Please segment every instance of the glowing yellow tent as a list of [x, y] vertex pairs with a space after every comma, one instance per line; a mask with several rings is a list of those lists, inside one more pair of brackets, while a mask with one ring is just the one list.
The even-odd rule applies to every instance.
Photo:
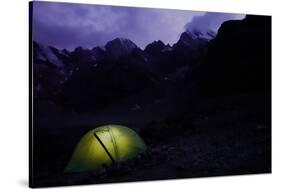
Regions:
[[142, 139], [138, 136], [136, 132], [126, 127], [118, 125], [104, 125], [106, 126], [99, 127], [90, 131], [84, 135], [78, 144], [75, 150], [69, 163], [65, 169], [65, 172], [76, 172], [80, 171], [93, 170], [102, 166], [103, 165], [110, 165], [113, 163], [125, 161], [134, 157], [138, 154], [143, 152], [146, 150], [146, 146]]

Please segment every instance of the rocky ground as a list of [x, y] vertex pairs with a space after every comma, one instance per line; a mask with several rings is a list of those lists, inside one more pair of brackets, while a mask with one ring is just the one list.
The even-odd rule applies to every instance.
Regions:
[[[70, 185], [81, 184], [115, 182], [184, 178], [229, 175], [263, 173], [269, 173], [271, 170], [271, 129], [268, 119], [263, 95], [251, 94], [242, 94], [242, 95], [223, 97], [225, 98], [215, 98], [202, 100], [200, 104], [190, 104], [191, 111], [184, 112], [175, 116], [159, 121], [151, 121], [138, 130], [139, 133], [146, 143], [148, 147], [147, 152], [129, 161], [114, 165], [110, 167], [104, 167], [98, 170], [80, 173], [72, 173], [64, 174], [63, 170], [68, 161], [74, 147], [79, 139], [87, 130], [74, 128], [65, 132], [68, 136], [61, 136], [61, 132], [51, 136], [40, 137], [40, 141], [41, 155], [40, 160], [47, 163], [43, 165], [39, 162], [40, 168], [35, 171], [35, 180], [39, 186]], [[49, 146], [53, 146], [52, 150], [46, 148], [46, 152], [42, 149], [45, 145]]]

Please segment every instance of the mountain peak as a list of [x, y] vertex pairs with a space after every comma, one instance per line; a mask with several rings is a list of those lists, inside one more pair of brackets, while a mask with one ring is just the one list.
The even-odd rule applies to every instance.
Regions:
[[153, 53], [158, 53], [162, 51], [166, 46], [161, 40], [157, 40], [159, 41], [154, 41], [146, 46], [144, 50], [145, 52], [155, 54]]
[[75, 48], [74, 51], [75, 52], [80, 52], [84, 51], [84, 48], [80, 46], [79, 46]]
[[173, 45], [179, 46], [177, 45], [190, 46], [196, 46], [197, 43], [203, 43], [208, 41], [212, 39], [216, 36], [216, 33], [214, 31], [210, 30], [206, 32], [203, 32], [196, 30], [193, 31], [187, 30], [186, 31], [182, 33], [177, 43]]
[[46, 46], [37, 42], [34, 41], [33, 44], [33, 51], [35, 55], [36, 58], [42, 61], [46, 61], [58, 67], [62, 67], [63, 66], [63, 62], [57, 57], [56, 52], [58, 52], [59, 51], [55, 48], [51, 46]]
[[188, 30], [184, 32], [181, 34], [181, 35], [179, 40], [186, 41], [188, 41], [196, 39], [197, 37], [194, 33]]
[[131, 53], [133, 50], [138, 48], [138, 46], [130, 40], [125, 38], [116, 38], [106, 43], [105, 48], [108, 52], [111, 55], [115, 58], [119, 58], [121, 56]]

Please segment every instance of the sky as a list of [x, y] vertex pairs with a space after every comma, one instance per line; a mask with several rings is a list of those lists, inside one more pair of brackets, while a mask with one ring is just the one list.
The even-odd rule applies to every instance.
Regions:
[[96, 46], [104, 46], [109, 41], [119, 37], [130, 39], [142, 49], [148, 44], [156, 40], [162, 40], [164, 43], [172, 45], [179, 39], [180, 34], [186, 30], [198, 30], [204, 33], [209, 30], [217, 31], [223, 21], [234, 19], [241, 19], [246, 16], [242, 14], [217, 13], [167, 9], [141, 8], [97, 5], [69, 3], [43, 2], [37, 1], [33, 3], [33, 18], [32, 22], [33, 32], [33, 39], [42, 44], [54, 46], [61, 49], [65, 48], [71, 50], [79, 46], [86, 48], [92, 48]]

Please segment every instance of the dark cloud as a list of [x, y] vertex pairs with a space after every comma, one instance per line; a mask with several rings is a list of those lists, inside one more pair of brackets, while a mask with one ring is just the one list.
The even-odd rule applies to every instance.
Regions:
[[186, 30], [192, 31], [196, 30], [200, 31], [204, 33], [209, 31], [210, 30], [217, 32], [218, 29], [223, 22], [228, 20], [232, 20], [243, 19], [245, 16], [245, 14], [238, 14], [222, 13], [208, 12], [203, 15], [199, 16], [194, 16], [190, 23], [189, 21], [189, 23], [186, 24]]
[[[103, 46], [108, 41], [118, 37], [122, 37], [130, 39], [138, 45], [143, 48], [149, 43], [155, 40], [162, 40], [163, 42], [172, 44], [176, 42], [179, 36], [185, 29], [185, 25], [192, 20], [195, 21], [199, 18], [194, 16], [207, 15], [210, 13], [191, 11], [175, 10], [144, 8], [140, 8], [109, 6], [81, 4], [45, 2], [39, 2], [37, 1], [33, 3], [33, 38], [37, 41], [48, 45], [52, 45], [61, 48], [65, 48], [72, 49], [78, 46], [81, 46], [91, 48], [98, 45]], [[210, 23], [209, 25], [213, 27]]]

